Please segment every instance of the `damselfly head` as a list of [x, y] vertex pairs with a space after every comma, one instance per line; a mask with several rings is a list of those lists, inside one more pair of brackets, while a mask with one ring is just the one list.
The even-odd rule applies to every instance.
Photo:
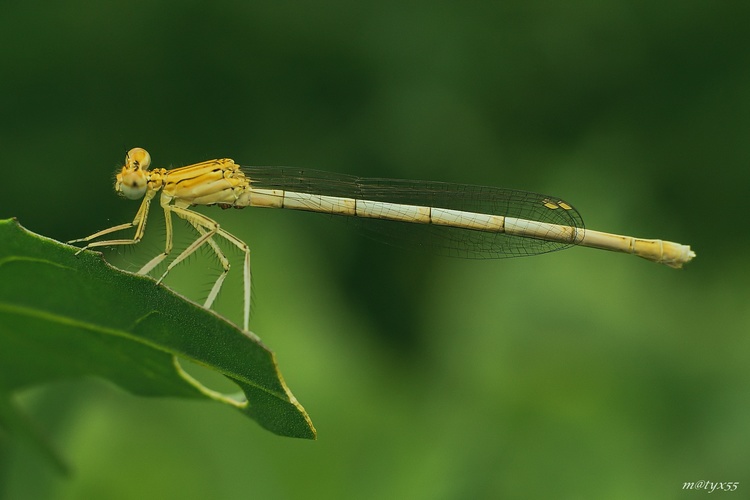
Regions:
[[120, 172], [116, 177], [115, 190], [120, 194], [129, 199], [138, 199], [144, 196], [148, 185], [148, 169], [151, 161], [149, 153], [145, 149], [139, 148], [133, 148], [126, 154], [125, 163]]

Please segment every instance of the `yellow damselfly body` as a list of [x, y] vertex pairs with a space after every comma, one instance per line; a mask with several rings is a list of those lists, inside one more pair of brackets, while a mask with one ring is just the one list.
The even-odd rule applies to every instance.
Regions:
[[[555, 197], [517, 190], [438, 182], [364, 178], [313, 170], [284, 167], [241, 167], [230, 159], [216, 159], [169, 170], [162, 168], [150, 170], [151, 157], [143, 148], [133, 148], [126, 154], [125, 163], [116, 177], [115, 191], [129, 199], [144, 198], [133, 220], [70, 242], [87, 242], [79, 251], [96, 247], [135, 244], [142, 240], [150, 204], [160, 190], [160, 204], [165, 213], [166, 235], [165, 250], [143, 266], [137, 273], [147, 274], [168, 257], [173, 249], [172, 215], [182, 218], [197, 231], [198, 237], [170, 262], [158, 281], [162, 281], [170, 271], [204, 244], [208, 245], [221, 264], [223, 271], [214, 284], [204, 304], [207, 309], [212, 306], [230, 269], [229, 261], [216, 241], [217, 236], [243, 251], [243, 329], [248, 330], [250, 307], [250, 249], [244, 242], [225, 230], [214, 220], [190, 208], [197, 205], [218, 205], [224, 208], [262, 207], [294, 209], [367, 219], [377, 222], [389, 221], [395, 230], [400, 223], [412, 233], [429, 232], [438, 249], [449, 255], [473, 258], [499, 258], [542, 254], [576, 245], [632, 254], [677, 269], [696, 256], [689, 246], [662, 240], [638, 238], [585, 229], [581, 216], [570, 203]], [[135, 227], [133, 238], [96, 240], [101, 237]]]

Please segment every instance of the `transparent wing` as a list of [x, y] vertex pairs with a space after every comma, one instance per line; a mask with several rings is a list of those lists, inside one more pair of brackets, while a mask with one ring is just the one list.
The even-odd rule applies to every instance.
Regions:
[[[289, 167], [242, 167], [254, 188], [279, 189], [298, 192], [448, 209], [505, 216], [584, 229], [584, 224], [581, 216], [571, 205], [556, 197], [523, 191], [471, 185], [426, 181], [418, 181], [359, 177], [322, 171]], [[442, 255], [467, 258], [502, 258], [535, 255], [564, 249], [574, 244], [548, 241], [540, 239], [451, 227], [355, 217], [341, 217], [351, 220], [374, 239], [403, 247], [423, 247]]]

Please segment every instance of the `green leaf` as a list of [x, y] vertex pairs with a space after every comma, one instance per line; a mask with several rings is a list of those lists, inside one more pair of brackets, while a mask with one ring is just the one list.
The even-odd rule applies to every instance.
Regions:
[[[143, 396], [166, 396], [215, 400], [236, 408], [268, 430], [283, 436], [315, 439], [315, 430], [307, 414], [286, 386], [276, 364], [275, 356], [252, 334], [241, 330], [216, 314], [155, 283], [153, 279], [121, 271], [107, 264], [99, 253], [87, 251], [75, 256], [77, 249], [27, 231], [13, 219], [0, 221], [0, 400], [0, 426], [13, 435], [39, 436], [37, 430], [28, 427], [21, 431], [25, 419], [13, 410], [16, 406], [7, 400], [14, 391], [28, 386], [90, 375], [106, 378], [128, 391]], [[218, 371], [240, 387], [245, 396], [237, 398], [211, 391], [182, 370], [177, 358], [189, 360]]]

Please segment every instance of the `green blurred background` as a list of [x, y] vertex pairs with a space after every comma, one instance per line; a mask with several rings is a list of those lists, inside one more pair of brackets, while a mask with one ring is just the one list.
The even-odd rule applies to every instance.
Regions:
[[[266, 2], [132, 1], [100, 2], [3, 2], [0, 18], [0, 218], [16, 216], [29, 229], [63, 241], [132, 219], [138, 205], [113, 194], [113, 172], [131, 146], [147, 147], [156, 166], [173, 167], [217, 157], [231, 157], [243, 164], [300, 166], [361, 175], [452, 181], [531, 190], [563, 197], [579, 208], [589, 228], [691, 244], [699, 256], [681, 272], [629, 256], [578, 248], [534, 258], [492, 261], [448, 259], [373, 243], [348, 226], [314, 214], [267, 210], [205, 211], [251, 245], [254, 277], [253, 330], [276, 352], [287, 383], [311, 415], [320, 435], [316, 442], [279, 438], [228, 408], [216, 404], [136, 398], [101, 380], [76, 381], [28, 391], [20, 399], [76, 467], [72, 479], [61, 478], [32, 450], [0, 435], [0, 493], [9, 498], [410, 498], [684, 498], [684, 481], [740, 481], [738, 496], [750, 489], [750, 303], [747, 225], [738, 217], [747, 210], [750, 113], [750, 5], [745, 2], [400, 2], [390, 1]], [[200, 258], [176, 269], [169, 284], [195, 301], [204, 299], [218, 266]], [[159, 250], [165, 232], [154, 209], [147, 240], [131, 251], [105, 252], [108, 259], [130, 270]], [[216, 308], [239, 321], [239, 283], [229, 280]], [[178, 224], [178, 241], [184, 243], [192, 233]]]

